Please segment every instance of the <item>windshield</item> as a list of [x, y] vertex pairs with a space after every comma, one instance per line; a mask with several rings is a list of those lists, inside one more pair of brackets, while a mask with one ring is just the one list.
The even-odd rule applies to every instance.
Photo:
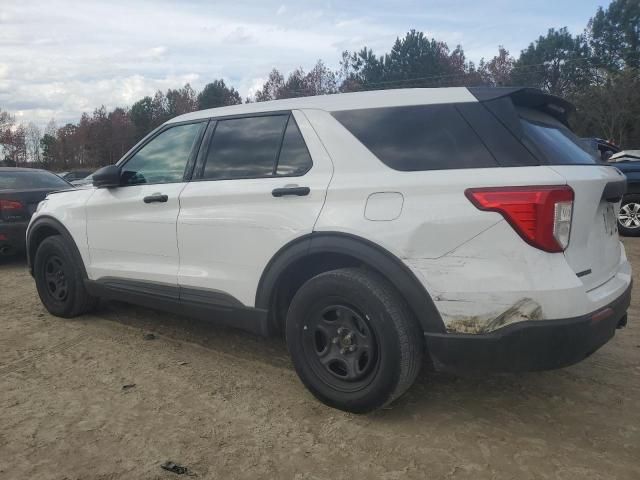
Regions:
[[0, 190], [15, 190], [38, 189], [66, 189], [72, 187], [69, 183], [52, 173], [44, 171], [35, 170], [33, 171], [0, 171]]
[[600, 163], [598, 152], [590, 147], [588, 143], [574, 134], [571, 130], [548, 114], [535, 110], [524, 108], [518, 108], [520, 119], [524, 134], [524, 140], [528, 147], [533, 147], [543, 158], [548, 164], [557, 165], [577, 164], [582, 165]]

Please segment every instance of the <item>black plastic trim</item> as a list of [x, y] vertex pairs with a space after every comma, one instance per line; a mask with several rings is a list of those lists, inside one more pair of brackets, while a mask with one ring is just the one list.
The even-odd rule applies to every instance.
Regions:
[[620, 201], [627, 192], [627, 181], [624, 176], [616, 181], [612, 181], [607, 183], [604, 188], [601, 198], [611, 203], [616, 203]]
[[[514, 372], [546, 370], [560, 368], [579, 362], [597, 350], [613, 337], [616, 329], [626, 324], [626, 312], [630, 304], [632, 285], [630, 284], [626, 291], [610, 304], [584, 316], [556, 320], [552, 319], [518, 322], [486, 334], [461, 334], [451, 333], [425, 334], [427, 349], [437, 370], [457, 373], [470, 372]], [[614, 311], [604, 319], [593, 319], [593, 315], [607, 310]]]
[[267, 336], [267, 311], [256, 308], [246, 307], [238, 300], [224, 292], [213, 290], [180, 286], [155, 282], [141, 281], [110, 277], [106, 277], [96, 280], [85, 280], [85, 285], [89, 293], [98, 297], [125, 302], [208, 321], [251, 332], [263, 336]]
[[591, 269], [586, 269], [586, 270], [576, 273], [577, 278], [578, 277], [582, 277], [588, 275], [589, 275], [593, 272], [592, 271]]
[[185, 167], [185, 171], [183, 177], [183, 181], [186, 182], [190, 181], [194, 174], [194, 171], [196, 164], [200, 151], [203, 147], [204, 143], [204, 137], [210, 122], [208, 120], [200, 131], [195, 142], [196, 147], [192, 149], [189, 158]]
[[272, 197], [295, 196], [305, 196], [309, 195], [310, 191], [310, 187], [284, 187], [280, 188], [276, 188], [272, 190]]
[[205, 304], [215, 306], [229, 307], [242, 309], [247, 307], [234, 297], [224, 292], [218, 290], [203, 288], [188, 287], [180, 286], [180, 300], [192, 303]]
[[57, 231], [59, 235], [61, 235], [71, 248], [75, 260], [80, 267], [84, 279], [88, 278], [83, 260], [78, 248], [72, 236], [63, 224], [53, 217], [46, 215], [41, 215], [31, 224], [30, 224], [26, 234], [26, 242], [27, 264], [30, 274], [33, 275], [33, 259], [31, 253], [31, 242], [34, 235], [39, 229], [48, 227]]
[[295, 262], [311, 255], [326, 253], [342, 254], [354, 258], [380, 273], [397, 288], [418, 320], [424, 332], [442, 333], [446, 331], [442, 319], [429, 294], [414, 274], [402, 261], [382, 247], [366, 239], [341, 232], [315, 232], [299, 238], [282, 247], [273, 257], [263, 271], [256, 294], [256, 307], [266, 310], [271, 308], [280, 278], [284, 271]]
[[536, 166], [541, 164], [504, 125], [484, 104], [477, 102], [469, 102], [456, 104], [456, 108], [481, 140], [486, 148], [495, 158], [500, 167]]

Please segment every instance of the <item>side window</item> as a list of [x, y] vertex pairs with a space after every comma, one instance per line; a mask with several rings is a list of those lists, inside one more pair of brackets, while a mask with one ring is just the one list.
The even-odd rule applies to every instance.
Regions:
[[302, 175], [308, 171], [312, 165], [312, 160], [302, 136], [293, 116], [290, 114], [283, 140], [277, 167], [276, 175], [281, 176], [293, 176]]
[[228, 179], [268, 177], [273, 175], [288, 115], [273, 115], [223, 120], [218, 121], [209, 148], [202, 179]]
[[380, 108], [333, 112], [333, 116], [365, 146], [385, 164], [391, 168], [402, 171], [414, 171], [444, 169], [493, 167], [498, 166], [496, 161], [477, 135], [459, 113], [454, 105], [438, 105]]
[[175, 126], [164, 131], [155, 137], [138, 151], [124, 164], [122, 176], [124, 185], [168, 183], [182, 182], [186, 165], [195, 142], [204, 123], [196, 123]]

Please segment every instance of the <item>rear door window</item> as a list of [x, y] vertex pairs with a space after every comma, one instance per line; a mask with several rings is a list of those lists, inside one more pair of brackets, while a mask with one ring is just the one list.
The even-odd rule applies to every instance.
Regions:
[[452, 104], [398, 107], [341, 111], [332, 113], [334, 117], [380, 160], [386, 165], [396, 170], [405, 171], [495, 167], [499, 165], [478, 136]]
[[257, 178], [273, 176], [274, 171], [285, 128], [288, 120], [288, 115], [271, 115], [265, 116], [219, 120], [216, 125], [210, 144], [202, 178], [219, 180], [224, 179]]

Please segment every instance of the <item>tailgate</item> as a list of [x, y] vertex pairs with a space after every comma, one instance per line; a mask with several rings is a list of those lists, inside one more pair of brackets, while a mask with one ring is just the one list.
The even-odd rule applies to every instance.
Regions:
[[569, 245], [564, 254], [569, 264], [588, 290], [595, 288], [611, 279], [619, 268], [621, 249], [617, 228], [617, 215], [620, 205], [620, 200], [626, 186], [626, 179], [618, 170], [609, 166], [595, 165], [555, 165], [550, 167], [563, 176], [575, 193]]

